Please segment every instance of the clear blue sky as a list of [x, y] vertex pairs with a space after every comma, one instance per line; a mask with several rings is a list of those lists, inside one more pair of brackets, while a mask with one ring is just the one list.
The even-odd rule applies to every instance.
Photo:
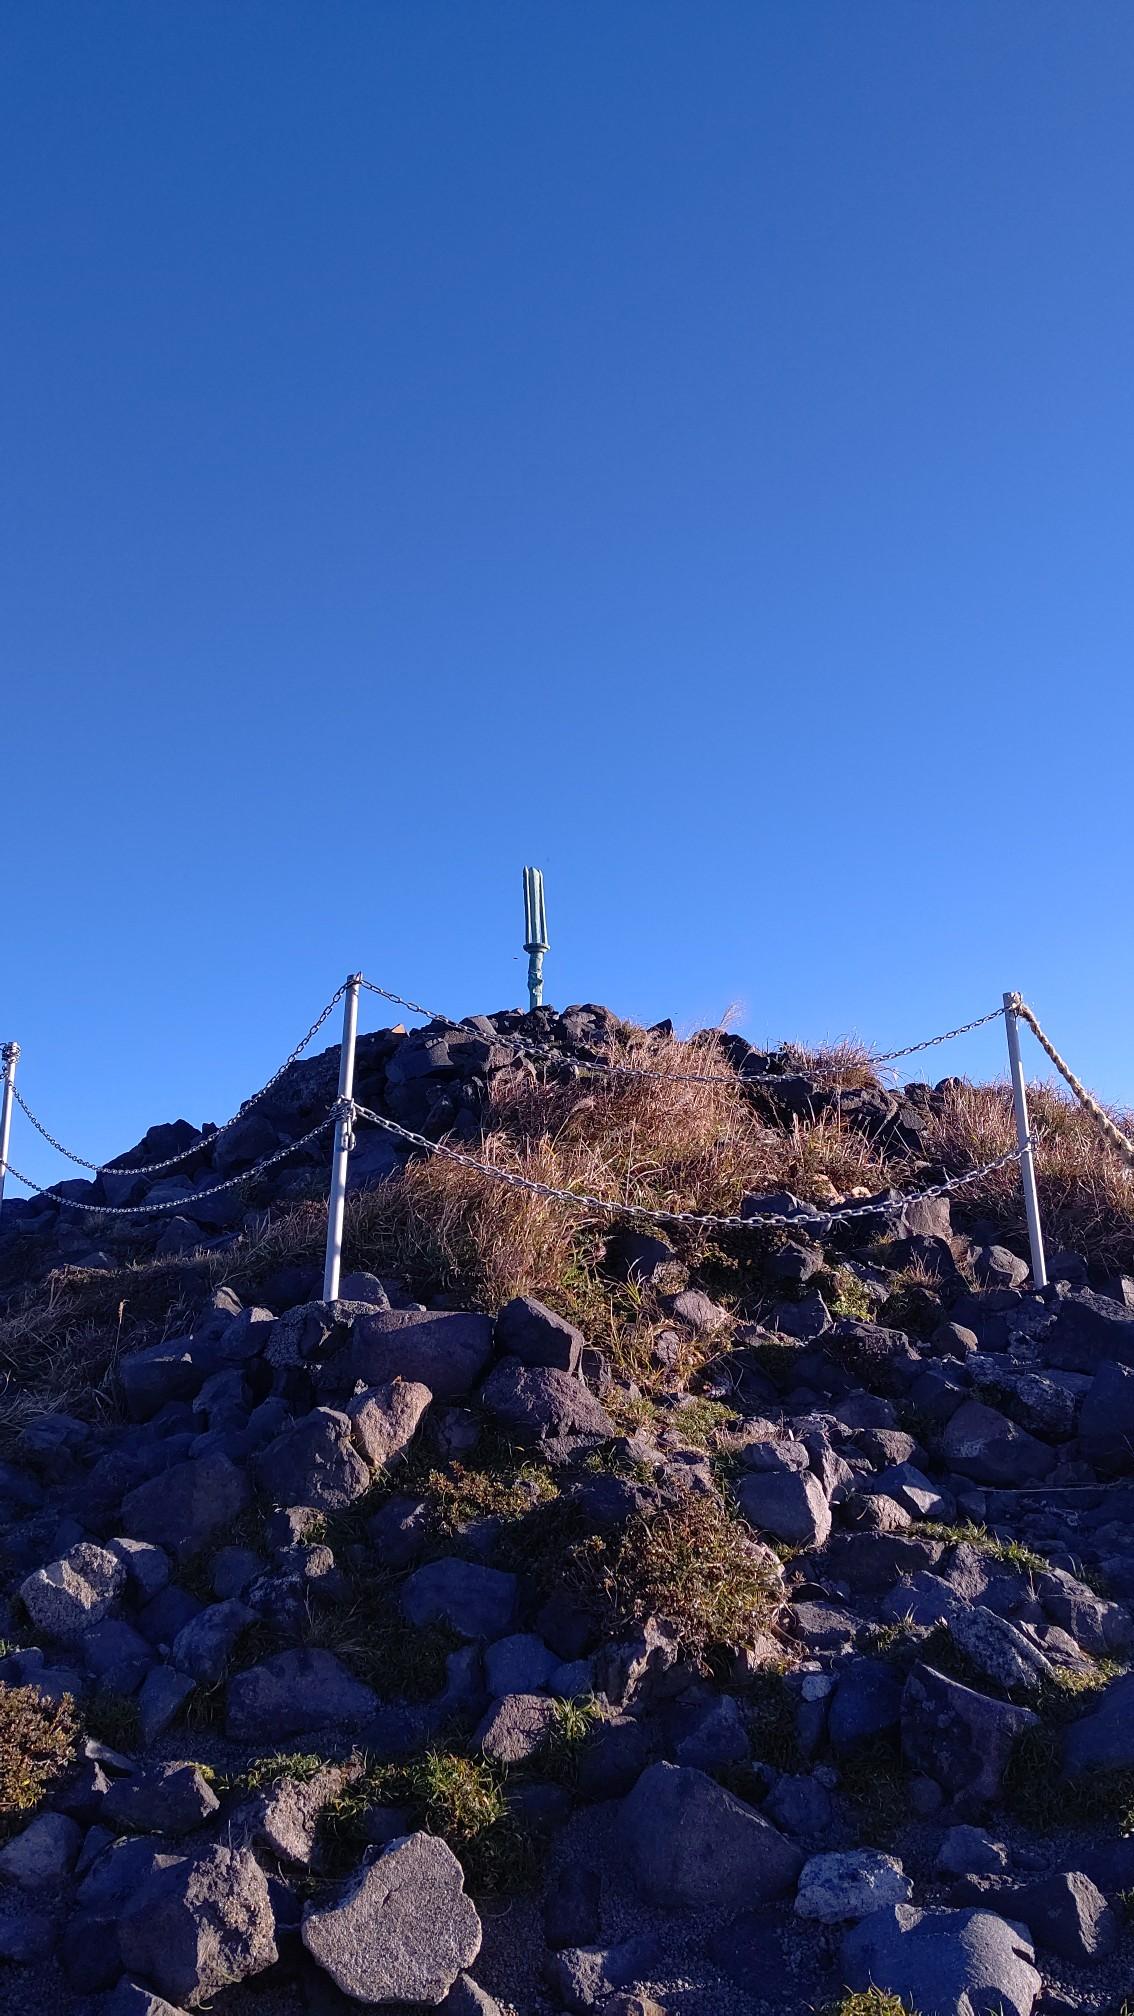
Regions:
[[[3, 226], [3, 1030], [23, 1043], [22, 1086], [58, 1130], [97, 1158], [164, 1116], [222, 1119], [270, 1071], [350, 967], [460, 1014], [522, 1000], [520, 867], [544, 866], [551, 924], [548, 994], [696, 1027], [736, 1003], [755, 1038], [858, 1033], [884, 1048], [973, 1016], [1018, 985], [1104, 1096], [1133, 1100], [1131, 900], [1134, 14], [1127, 0], [797, 0], [106, 0], [9, 0], [0, 23]], [[932, 1056], [932, 1070], [999, 1071], [1001, 1034]], [[43, 1180], [67, 1173], [17, 1125], [12, 1154]]]

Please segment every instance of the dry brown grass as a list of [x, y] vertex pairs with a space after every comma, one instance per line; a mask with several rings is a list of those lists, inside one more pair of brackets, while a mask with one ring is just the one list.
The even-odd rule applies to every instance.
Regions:
[[[829, 1118], [780, 1133], [764, 1126], [725, 1063], [713, 1060], [725, 1083], [687, 1084], [679, 1075], [690, 1070], [689, 1048], [673, 1040], [654, 1042], [649, 1059], [662, 1077], [540, 1084], [535, 1078], [513, 1080], [495, 1095], [477, 1157], [492, 1167], [580, 1195], [663, 1211], [734, 1214], [745, 1191], [787, 1187], [806, 1198], [822, 1196], [824, 1180], [843, 1193], [855, 1185], [877, 1186], [884, 1180], [883, 1164], [862, 1137]], [[358, 1200], [348, 1229], [350, 1263], [390, 1266], [416, 1284], [453, 1288], [490, 1310], [517, 1293], [531, 1293], [595, 1321], [594, 1260], [612, 1217], [521, 1191], [438, 1155], [411, 1163], [403, 1181]]]
[[[1134, 1170], [1108, 1147], [1079, 1105], [1046, 1086], [1028, 1088], [1042, 1220], [1049, 1251], [1067, 1248], [1121, 1269], [1134, 1269]], [[948, 1092], [944, 1112], [932, 1120], [926, 1148], [952, 1172], [978, 1166], [1008, 1152], [1016, 1144], [1010, 1090], [1001, 1084], [962, 1085]], [[1012, 1163], [994, 1175], [966, 1187], [960, 1195], [969, 1206], [995, 1219], [1005, 1230], [1023, 1236], [1026, 1230], [1018, 1169]], [[1129, 1132], [1132, 1118], [1116, 1113], [1117, 1122]]]

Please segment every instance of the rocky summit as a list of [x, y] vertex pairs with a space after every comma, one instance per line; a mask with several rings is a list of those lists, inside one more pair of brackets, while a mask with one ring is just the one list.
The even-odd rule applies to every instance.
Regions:
[[488, 2016], [783, 2016], [802, 2010], [915, 2016], [1104, 2016], [1134, 2002], [1134, 1677], [1134, 1216], [1101, 1147], [1041, 1178], [1053, 1282], [1033, 1288], [1017, 1178], [1010, 1167], [939, 1192], [1012, 1145], [1006, 1094], [954, 1080], [889, 1088], [854, 1051], [761, 1050], [717, 1030], [683, 1043], [590, 1006], [484, 1016], [361, 1037], [355, 1097], [369, 1110], [500, 1171], [613, 1206], [603, 1213], [510, 1185], [360, 1121], [352, 1156], [341, 1295], [321, 1300], [328, 1137], [298, 1147], [336, 1098], [337, 1051], [295, 1064], [227, 1128], [164, 1122], [100, 1174], [4, 1204], [0, 1227], [0, 1590], [0, 2009], [80, 2016], [323, 2016], [365, 2008]]

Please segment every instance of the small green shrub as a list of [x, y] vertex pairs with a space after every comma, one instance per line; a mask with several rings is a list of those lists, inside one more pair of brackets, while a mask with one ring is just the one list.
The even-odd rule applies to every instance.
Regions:
[[80, 1731], [74, 1703], [69, 1695], [57, 1703], [48, 1702], [34, 1686], [14, 1687], [0, 1686], [0, 1832], [7, 1833], [32, 1814], [50, 1789], [65, 1775], [76, 1755]]
[[830, 2005], [823, 2016], [917, 2016], [917, 2012], [897, 1997], [875, 1987], [857, 1993], [849, 1992], [836, 2004]]

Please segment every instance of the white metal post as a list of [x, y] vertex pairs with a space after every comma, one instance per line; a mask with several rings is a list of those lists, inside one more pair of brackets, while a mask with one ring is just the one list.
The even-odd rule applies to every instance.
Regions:
[[11, 1041], [2, 1046], [4, 1069], [2, 1101], [0, 1108], [0, 1203], [3, 1199], [8, 1159], [16, 1065], [20, 1050], [19, 1042]]
[[1042, 1290], [1047, 1284], [1046, 1266], [1029, 1122], [1026, 1087], [1019, 1042], [1019, 1034], [1015, 1003], [1018, 997], [1007, 991], [1003, 997], [1017, 1140], [1030, 1246], [1032, 1279], [1035, 1287]]
[[[328, 1213], [327, 1241], [323, 1290], [323, 1301], [335, 1301], [338, 1296], [347, 1177], [352, 1134], [349, 1116], [340, 1113], [335, 1128]], [[349, 975], [345, 998], [338, 1087], [339, 1101], [353, 1099], [353, 1088], [359, 993], [362, 975]]]

